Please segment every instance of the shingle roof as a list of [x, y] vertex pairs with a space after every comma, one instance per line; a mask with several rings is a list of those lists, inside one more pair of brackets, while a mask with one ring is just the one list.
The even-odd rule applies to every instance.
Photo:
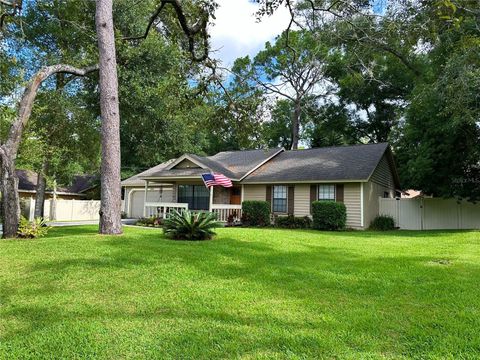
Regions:
[[[388, 143], [358, 145], [318, 148], [303, 150], [285, 151], [282, 149], [236, 151], [221, 152], [213, 156], [204, 157], [193, 155], [187, 156], [207, 168], [178, 168], [166, 169], [177, 160], [174, 159], [156, 166], [132, 177], [122, 182], [122, 186], [143, 186], [145, 178], [152, 177], [156, 178], [199, 177], [206, 169], [223, 174], [231, 179], [238, 180], [244, 177], [242, 183], [253, 183], [327, 181], [366, 181], [373, 172], [388, 148]], [[247, 174], [257, 167], [251, 174]]]
[[258, 183], [304, 181], [367, 180], [375, 169], [388, 147], [387, 143], [374, 144], [317, 148], [305, 150], [300, 150], [286, 151], [279, 154], [274, 158], [248, 176], [242, 181], [245, 183]]
[[[78, 175], [73, 178], [72, 184], [68, 186], [60, 186], [56, 189], [59, 192], [77, 194], [79, 194], [89, 189], [93, 186], [95, 186], [99, 176], [93, 175]], [[35, 191], [37, 186], [37, 180], [38, 176], [36, 172], [29, 170], [16, 169], [16, 173], [19, 180], [18, 187], [19, 191]], [[53, 189], [48, 188], [47, 191], [51, 191]]]
[[142, 177], [150, 176], [154, 173], [158, 172], [172, 163], [176, 159], [171, 159], [169, 160], [146, 170], [127, 179], [122, 181], [121, 184], [123, 186], [145, 186], [145, 181], [141, 179], [143, 178]]
[[[270, 149], [266, 150], [227, 151], [211, 156], [205, 157], [189, 154], [189, 157], [202, 164], [209, 170], [220, 173], [232, 179], [240, 179], [257, 166], [283, 149]], [[175, 169], [165, 169], [165, 165], [158, 171], [153, 171], [149, 174], [143, 175], [141, 177], [151, 176], [157, 177], [195, 176], [200, 175], [206, 170], [197, 168]]]

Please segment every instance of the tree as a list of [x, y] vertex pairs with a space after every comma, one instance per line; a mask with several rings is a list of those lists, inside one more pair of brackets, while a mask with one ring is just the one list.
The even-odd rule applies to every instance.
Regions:
[[276, 40], [274, 44], [267, 42], [264, 50], [258, 53], [251, 63], [250, 80], [255, 82], [257, 86], [264, 89], [267, 94], [274, 94], [292, 102], [291, 125], [291, 149], [297, 149], [300, 137], [300, 121], [305, 100], [315, 101], [320, 98], [328, 95], [330, 90], [325, 80], [323, 60], [329, 50], [309, 31], [291, 31], [282, 33]]
[[[102, 154], [101, 187], [100, 234], [118, 234], [122, 232], [121, 223], [120, 146], [120, 127], [117, 72], [116, 71], [116, 56], [113, 19], [113, 7], [112, 0], [97, 0], [96, 15], [96, 25], [99, 48], [100, 82], [100, 98], [102, 122]], [[189, 24], [181, 3], [177, 0], [162, 0], [148, 20], [145, 32], [139, 36], [126, 37], [126, 40], [134, 41], [146, 39], [151, 29], [156, 26], [156, 22], [166, 5], [170, 5], [174, 10], [180, 26], [187, 38], [187, 47], [194, 61], [204, 61], [208, 56], [208, 35], [206, 29], [210, 14], [214, 9], [214, 3], [205, 2], [196, 12], [198, 19], [194, 24]], [[203, 40], [200, 54], [197, 53], [198, 49], [196, 39], [199, 35]]]
[[[249, 73], [249, 58], [240, 58], [235, 61], [231, 71], [232, 76], [228, 77], [217, 89], [211, 89], [207, 95], [207, 105], [212, 108], [210, 117], [206, 119], [207, 133], [207, 153], [216, 153], [220, 151], [249, 149], [262, 147], [264, 143], [262, 136], [262, 125], [267, 109], [266, 99], [263, 95], [262, 89], [256, 87], [254, 83], [248, 81]], [[219, 78], [217, 85], [221, 80]]]
[[112, 0], [96, 0], [96, 28], [98, 40], [99, 58], [99, 80], [100, 104], [102, 124], [101, 128], [102, 148], [101, 181], [101, 200], [99, 233], [104, 234], [122, 234], [121, 217], [121, 180], [120, 171], [121, 167], [120, 146], [120, 122], [116, 55], [112, 8], [113, 8]]
[[213, 114], [213, 106], [208, 105], [206, 99], [211, 91], [201, 91], [200, 86], [195, 80], [202, 69], [192, 62], [177, 45], [157, 34], [152, 34], [136, 46], [120, 43], [117, 48], [117, 54], [121, 119], [121, 140], [122, 166], [125, 171], [137, 172], [185, 153], [202, 153], [207, 147], [207, 133], [206, 128], [207, 118]]
[[[427, 54], [429, 61], [429, 71], [422, 76], [422, 81], [417, 83], [411, 95], [411, 103], [406, 114], [405, 124], [396, 151], [398, 155], [400, 173], [404, 184], [410, 187], [421, 189], [426, 193], [444, 197], [458, 197], [473, 201], [480, 200], [480, 123], [478, 115], [480, 111], [478, 96], [480, 92], [480, 61], [478, 55], [480, 51], [480, 31], [478, 24], [479, 5], [472, 2], [467, 10], [458, 9], [460, 21], [445, 22], [443, 17], [434, 17], [427, 23], [432, 32], [429, 42], [430, 49]], [[430, 15], [431, 8], [425, 7], [424, 11]]]
[[0, 147], [1, 173], [0, 190], [3, 196], [2, 201], [4, 219], [3, 220], [3, 238], [16, 237], [20, 214], [20, 210], [18, 192], [18, 179], [15, 172], [15, 162], [24, 130], [29, 120], [36, 95], [41, 84], [52, 75], [59, 73], [71, 74], [77, 76], [84, 76], [98, 69], [97, 66], [88, 67], [83, 69], [79, 69], [68, 65], [55, 65], [42, 68], [30, 81], [26, 87], [19, 104], [17, 116], [10, 128], [7, 140]]

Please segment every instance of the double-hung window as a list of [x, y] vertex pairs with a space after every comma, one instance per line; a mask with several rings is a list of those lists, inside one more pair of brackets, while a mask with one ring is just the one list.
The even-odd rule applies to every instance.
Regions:
[[286, 213], [287, 211], [287, 186], [273, 186], [273, 212], [278, 213]]
[[335, 185], [331, 184], [322, 184], [318, 186], [318, 200], [321, 201], [335, 201]]

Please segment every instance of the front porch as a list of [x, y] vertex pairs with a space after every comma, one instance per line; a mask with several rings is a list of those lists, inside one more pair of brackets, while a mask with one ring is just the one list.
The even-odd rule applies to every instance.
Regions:
[[[232, 221], [240, 221], [242, 214], [242, 209], [241, 204], [243, 200], [243, 186], [239, 185], [235, 185], [231, 188], [215, 187], [208, 189], [202, 183], [196, 182], [183, 183], [177, 182], [157, 184], [151, 181], [146, 181], [145, 188], [144, 217], [153, 217], [166, 218], [171, 213], [175, 211], [187, 210], [196, 211], [208, 211], [216, 214], [218, 221], [225, 222]], [[163, 186], [173, 188], [172, 202], [166, 202], [148, 201], [147, 194], [152, 192], [153, 186], [161, 192]]]

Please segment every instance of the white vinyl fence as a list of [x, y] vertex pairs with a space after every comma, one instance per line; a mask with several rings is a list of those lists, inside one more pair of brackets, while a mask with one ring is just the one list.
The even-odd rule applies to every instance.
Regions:
[[[96, 200], [56, 200], [56, 205], [55, 207], [52, 200], [46, 200], [44, 207], [44, 217], [46, 220], [67, 221], [99, 220], [100, 201]], [[25, 212], [23, 215], [27, 217], [32, 221], [34, 217], [35, 200], [32, 197], [25, 206]]]
[[379, 198], [379, 211], [380, 215], [388, 215], [394, 218], [396, 226], [401, 229], [412, 230], [454, 229], [480, 229], [480, 204], [475, 204], [464, 201], [460, 202], [454, 199], [428, 198], [400, 199], [395, 199]]

